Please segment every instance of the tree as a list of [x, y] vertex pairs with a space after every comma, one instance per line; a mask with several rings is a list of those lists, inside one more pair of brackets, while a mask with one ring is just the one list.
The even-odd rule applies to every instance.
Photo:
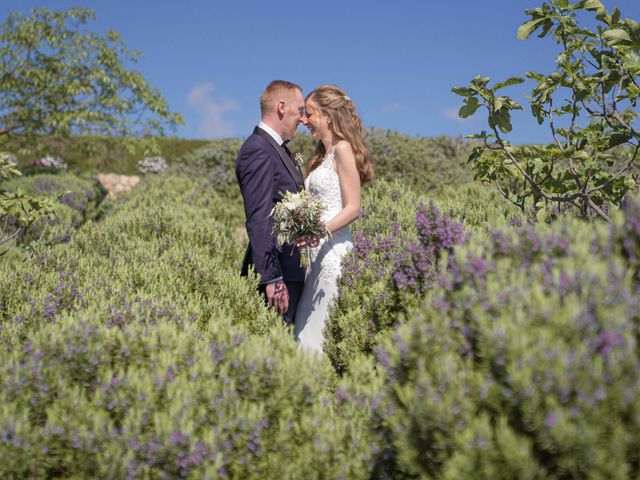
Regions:
[[[640, 147], [640, 132], [634, 125], [640, 93], [640, 23], [630, 19], [622, 19], [618, 8], [609, 13], [599, 0], [584, 0], [574, 3], [564, 0], [551, 0], [540, 7], [525, 11], [532, 18], [519, 27], [517, 37], [524, 40], [538, 30], [540, 39], [551, 35], [561, 47], [561, 52], [556, 58], [556, 71], [548, 75], [528, 71], [525, 75], [537, 83], [530, 95], [531, 112], [540, 124], [547, 123], [553, 141], [546, 145], [514, 146], [503, 136], [512, 130], [511, 111], [523, 108], [509, 97], [496, 93], [502, 88], [525, 82], [521, 77], [513, 77], [490, 86], [488, 77], [475, 77], [468, 87], [455, 87], [451, 91], [464, 97], [464, 103], [459, 113], [463, 118], [473, 114], [482, 107], [487, 110], [489, 130], [468, 137], [481, 140], [469, 157], [478, 178], [495, 184], [503, 196], [525, 211], [533, 212], [539, 219], [546, 219], [553, 207], [576, 209], [583, 218], [595, 216], [608, 220], [608, 209], [613, 205], [619, 205], [629, 190], [635, 187], [638, 179], [637, 160]], [[580, 11], [595, 12], [596, 31], [578, 25], [576, 13]]]
[[[0, 146], [0, 150], [16, 149], [23, 154], [34, 153], [71, 143], [76, 147], [90, 151], [101, 145], [108, 148], [118, 145], [131, 148], [137, 145], [151, 152], [156, 151], [154, 135], [163, 135], [166, 126], [173, 128], [183, 121], [180, 115], [171, 112], [159, 91], [148, 84], [141, 74], [126, 68], [127, 63], [136, 61], [138, 53], [126, 49], [119, 34], [111, 29], [105, 36], [88, 31], [84, 26], [96, 17], [91, 10], [75, 8], [55, 13], [45, 8], [37, 8], [28, 16], [13, 12], [0, 26]], [[25, 229], [40, 217], [53, 214], [51, 199], [33, 197], [21, 192], [7, 192], [0, 188], [0, 255], [5, 254]], [[0, 181], [21, 172], [2, 155], [0, 159]]]
[[167, 103], [157, 89], [151, 87], [140, 73], [127, 69], [126, 64], [135, 62], [139, 54], [126, 49], [119, 34], [112, 30], [103, 35], [88, 31], [85, 25], [96, 17], [91, 10], [75, 8], [54, 13], [46, 8], [35, 8], [28, 16], [13, 12], [0, 26], [0, 144], [17, 145], [25, 153], [41, 149], [43, 141], [63, 144], [72, 141], [88, 147], [95, 144], [97, 137], [108, 146], [116, 143], [130, 145], [137, 139], [144, 139], [148, 147], [153, 147], [153, 135], [163, 135], [166, 126], [173, 128], [182, 121], [181, 116], [169, 111]]

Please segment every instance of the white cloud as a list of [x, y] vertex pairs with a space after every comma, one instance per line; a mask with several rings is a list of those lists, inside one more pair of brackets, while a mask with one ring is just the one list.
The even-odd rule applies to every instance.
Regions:
[[233, 124], [224, 118], [224, 114], [236, 109], [238, 105], [236, 101], [232, 99], [227, 99], [215, 100], [212, 95], [215, 87], [212, 83], [208, 82], [194, 86], [188, 95], [188, 105], [200, 113], [202, 117], [198, 126], [197, 134], [204, 138], [211, 139], [233, 136], [235, 132], [235, 128]]
[[448, 119], [457, 121], [458, 122], [468, 122], [473, 120], [473, 116], [463, 118], [458, 115], [459, 109], [461, 108], [461, 104], [460, 106], [445, 108], [442, 112], [443, 116]]

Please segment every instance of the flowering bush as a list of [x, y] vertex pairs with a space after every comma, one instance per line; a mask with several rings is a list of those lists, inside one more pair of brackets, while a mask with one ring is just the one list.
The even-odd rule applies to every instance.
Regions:
[[140, 172], [145, 173], [161, 173], [167, 169], [168, 165], [166, 161], [163, 157], [159, 156], [153, 157], [146, 157], [138, 162], [138, 168]]
[[[459, 195], [452, 201], [452, 189], [440, 189], [434, 198], [454, 214], [454, 218], [444, 213], [431, 202], [427, 207], [421, 198], [401, 184], [378, 180], [366, 192], [363, 199], [364, 216], [353, 226], [353, 250], [343, 261], [342, 277], [339, 281], [340, 294], [327, 322], [324, 348], [338, 372], [346, 371], [352, 358], [360, 352], [372, 354], [381, 337], [387, 335], [391, 327], [401, 322], [407, 309], [420, 300], [433, 283], [435, 268], [441, 256], [467, 240], [470, 227], [480, 231], [488, 227], [488, 222], [505, 224], [515, 213], [515, 209], [501, 206], [497, 208], [490, 203], [496, 194], [478, 186], [455, 188]], [[456, 218], [462, 218], [468, 226], [464, 226]], [[480, 206], [484, 203], [488, 205], [484, 211]]]
[[617, 213], [610, 226], [571, 221], [567, 224], [495, 230], [454, 249], [455, 254], [441, 264], [435, 283], [422, 304], [408, 312], [409, 321], [392, 334], [377, 351], [377, 359], [386, 372], [385, 392], [376, 413], [384, 426], [379, 434], [391, 441], [385, 454], [385, 476], [415, 475], [430, 478], [596, 478], [632, 478], [640, 474], [636, 447], [639, 443], [640, 353], [636, 342], [640, 310], [640, 287], [628, 252], [637, 250], [636, 222], [639, 204], [635, 201], [625, 213]]
[[237, 219], [203, 181], [198, 183], [182, 178], [151, 179], [99, 223], [82, 229], [63, 247], [39, 248], [33, 259], [12, 272], [0, 266], [0, 405], [0, 473], [3, 478], [55, 477], [98, 478], [181, 477], [204, 478], [262, 478], [273, 475], [284, 478], [312, 478], [320, 471], [332, 478], [367, 478], [376, 447], [367, 427], [372, 406], [365, 389], [348, 383], [332, 392], [333, 370], [328, 362], [300, 353], [277, 315], [268, 309], [256, 290], [257, 277], [248, 282], [238, 275], [242, 247], [229, 232]]
[[46, 168], [54, 170], [67, 170], [67, 164], [61, 157], [47, 156], [33, 161], [29, 163], [29, 166], [34, 167], [39, 167]]
[[54, 322], [32, 332], [28, 341], [16, 343], [0, 354], [0, 401], [5, 409], [0, 417], [0, 471], [4, 478], [52, 478], [60, 473], [77, 478], [139, 478], [143, 476], [182, 478], [264, 478], [271, 475], [284, 478], [313, 478], [318, 468], [332, 478], [366, 478], [371, 454], [369, 446], [351, 427], [352, 418], [342, 416], [324, 382], [331, 369], [328, 364], [297, 353], [295, 345], [279, 328], [268, 337], [254, 337], [220, 317], [204, 332], [188, 318], [169, 320], [155, 317], [146, 304], [138, 304], [125, 324], [104, 325], [101, 316], [108, 314], [107, 302], [98, 302], [87, 312], [72, 316], [58, 315]]

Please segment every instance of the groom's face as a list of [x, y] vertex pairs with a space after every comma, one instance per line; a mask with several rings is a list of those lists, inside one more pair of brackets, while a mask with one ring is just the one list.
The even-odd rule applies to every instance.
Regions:
[[296, 133], [297, 128], [304, 118], [305, 105], [301, 90], [294, 90], [296, 91], [290, 92], [285, 102], [285, 111], [282, 118], [283, 128], [283, 139], [290, 140], [294, 138]]

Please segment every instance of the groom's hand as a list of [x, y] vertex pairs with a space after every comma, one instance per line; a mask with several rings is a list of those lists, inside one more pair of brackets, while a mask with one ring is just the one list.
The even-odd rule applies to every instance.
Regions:
[[289, 297], [287, 289], [283, 281], [277, 281], [266, 285], [266, 292], [268, 303], [271, 306], [276, 309], [277, 312], [284, 315], [288, 309]]

